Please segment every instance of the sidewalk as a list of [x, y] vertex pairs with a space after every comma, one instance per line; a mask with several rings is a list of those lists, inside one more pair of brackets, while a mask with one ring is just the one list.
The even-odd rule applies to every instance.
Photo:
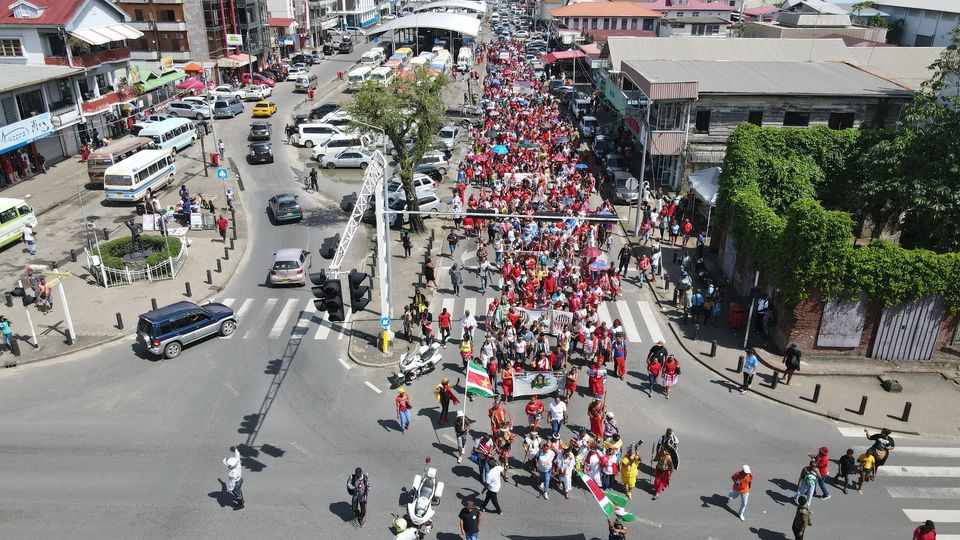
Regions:
[[[918, 434], [940, 438], [960, 438], [960, 427], [944, 417], [943, 411], [960, 410], [960, 371], [956, 364], [917, 362], [904, 364], [861, 358], [804, 355], [800, 370], [794, 376], [790, 385], [774, 384], [774, 378], [782, 373], [782, 354], [756, 342], [758, 336], [751, 331], [749, 346], [755, 347], [761, 362], [749, 391], [781, 404], [838, 421], [873, 428], [887, 427], [896, 432]], [[679, 281], [679, 265], [673, 262], [673, 254], [678, 248], [663, 244], [664, 277], [670, 277], [669, 290], [664, 290], [664, 279], [660, 278], [646, 287], [660, 307], [670, 331], [679, 342], [685, 354], [678, 354], [678, 358], [697, 361], [719, 377], [713, 382], [728, 389], [731, 399], [745, 399], [737, 393], [743, 381], [737, 365], [745, 353], [743, 348], [744, 328], [733, 329], [727, 324], [726, 315], [728, 304], [739, 300], [727, 296], [720, 320], [697, 326], [693, 322], [683, 323], [682, 309], [673, 306], [674, 285]], [[898, 393], [887, 392], [881, 386], [881, 379], [896, 379], [902, 384], [903, 391]], [[907, 401], [913, 405], [908, 419], [902, 418]], [[716, 356], [710, 356], [712, 341], [717, 343]], [[639, 285], [634, 269], [628, 281]], [[862, 398], [866, 398], [866, 410], [860, 411]], [[748, 308], [750, 300], [742, 300], [741, 304]]]
[[[4, 190], [3, 197], [25, 198], [38, 215], [38, 255], [30, 256], [21, 244], [13, 244], [0, 252], [0, 267], [5, 273], [4, 292], [11, 291], [19, 279], [24, 279], [27, 265], [49, 273], [55, 264], [65, 276], [63, 284], [75, 333], [73, 346], [68, 344], [66, 316], [58, 285], [52, 288], [53, 308], [48, 314], [40, 314], [33, 305], [24, 309], [20, 298], [12, 297], [12, 306], [6, 305], [0, 311], [10, 319], [22, 353], [18, 358], [6, 353], [3, 357], [7, 366], [50, 358], [120, 338], [134, 336], [138, 315], [151, 309], [151, 298], [160, 306], [181, 300], [200, 302], [219, 291], [236, 269], [246, 247], [247, 229], [241, 190], [233, 179], [226, 184], [235, 192], [236, 222], [229, 230], [227, 242], [222, 244], [216, 230], [190, 231], [188, 235], [188, 256], [174, 280], [136, 284], [106, 289], [99, 286], [88, 268], [84, 250], [87, 234], [83, 217], [89, 222], [95, 219], [96, 235], [103, 241], [102, 231], [106, 227], [112, 239], [130, 235], [122, 221], [135, 216], [135, 207], [102, 205], [103, 191], [87, 191], [83, 186], [87, 178], [86, 165], [74, 157], [54, 165], [46, 175], [40, 175]], [[159, 194], [162, 204], [175, 199], [180, 185], [185, 184], [191, 192], [217, 193], [217, 212], [229, 217], [222, 192], [224, 182], [218, 182], [213, 174], [204, 177], [198, 143], [177, 158], [178, 172], [175, 185]], [[37, 348], [33, 345], [27, 309], [34, 326]], [[81, 213], [78, 188], [82, 194], [84, 209]], [[71, 260], [70, 249], [75, 251], [77, 262]], [[191, 285], [191, 296], [186, 295], [186, 283]], [[212, 283], [207, 283], [207, 270], [211, 271]], [[117, 313], [121, 317], [123, 328], [118, 326]], [[151, 231], [144, 235], [159, 234]]]

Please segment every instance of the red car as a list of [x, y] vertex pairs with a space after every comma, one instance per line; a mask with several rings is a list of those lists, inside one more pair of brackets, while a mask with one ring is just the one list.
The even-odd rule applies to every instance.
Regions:
[[242, 85], [255, 84], [262, 84], [272, 88], [275, 86], [275, 81], [271, 78], [259, 73], [250, 74], [249, 72], [243, 72], [240, 78]]

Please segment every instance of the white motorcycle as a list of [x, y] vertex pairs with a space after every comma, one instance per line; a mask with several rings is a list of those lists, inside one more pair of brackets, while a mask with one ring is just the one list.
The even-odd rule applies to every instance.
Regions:
[[412, 486], [414, 491], [412, 500], [407, 505], [407, 516], [411, 524], [418, 527], [425, 523], [432, 521], [435, 511], [433, 506], [439, 504], [444, 486], [444, 482], [438, 482], [436, 478], [436, 468], [429, 467], [430, 461], [429, 455], [425, 461], [424, 475], [415, 475]]
[[419, 347], [415, 352], [411, 353], [409, 350], [401, 355], [399, 362], [399, 371], [391, 375], [392, 383], [394, 388], [401, 385], [410, 383], [426, 373], [433, 371], [443, 358], [440, 351], [441, 346], [441, 342], [436, 341]]

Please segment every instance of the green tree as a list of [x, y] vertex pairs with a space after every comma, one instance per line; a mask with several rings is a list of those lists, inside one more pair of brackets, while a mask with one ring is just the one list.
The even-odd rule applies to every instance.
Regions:
[[[345, 108], [352, 118], [356, 120], [356, 128], [362, 131], [370, 130], [367, 124], [381, 129], [394, 150], [404, 191], [410, 210], [418, 212], [419, 206], [412, 181], [414, 169], [431, 146], [444, 122], [445, 108], [442, 95], [448, 81], [445, 76], [433, 76], [425, 69], [421, 68], [416, 70], [412, 79], [394, 78], [387, 88], [369, 80], [355, 92]], [[419, 233], [425, 231], [422, 216], [412, 213], [409, 220], [412, 231]]]

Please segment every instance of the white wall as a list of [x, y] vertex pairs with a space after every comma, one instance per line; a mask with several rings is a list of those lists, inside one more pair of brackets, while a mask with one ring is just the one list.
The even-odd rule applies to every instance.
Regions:
[[88, 28], [124, 22], [124, 19], [120, 12], [101, 1], [97, 1], [88, 4], [81, 9], [67, 28], [73, 30], [80, 28]]
[[11, 57], [0, 57], [0, 63], [4, 64], [29, 65], [45, 65], [42, 42], [40, 36], [35, 28], [16, 28], [6, 27], [0, 29], [0, 38], [20, 38], [24, 57], [19, 58]]
[[945, 47], [950, 45], [950, 32], [960, 19], [957, 14], [951, 13], [886, 6], [878, 2], [875, 8], [890, 14], [888, 20], [891, 24], [898, 19], [904, 19], [904, 28], [898, 45], [905, 46], [915, 46], [916, 35], [933, 36], [932, 46]]

